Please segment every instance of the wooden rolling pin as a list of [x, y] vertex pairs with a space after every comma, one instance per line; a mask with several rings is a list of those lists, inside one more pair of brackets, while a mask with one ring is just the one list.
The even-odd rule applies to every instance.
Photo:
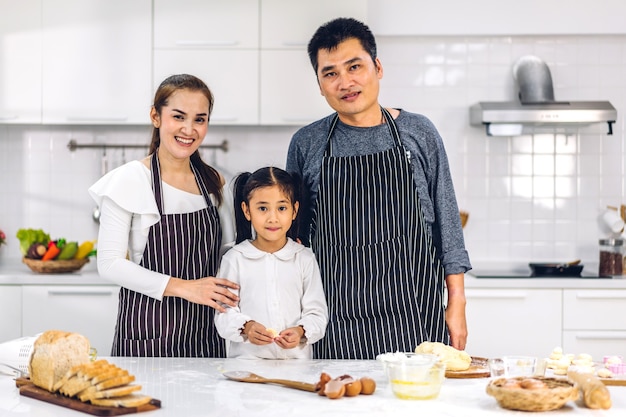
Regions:
[[575, 370], [569, 370], [567, 376], [570, 381], [578, 385], [583, 396], [583, 400], [586, 406], [591, 409], [609, 409], [612, 405], [609, 391], [601, 381], [591, 373], [582, 373]]

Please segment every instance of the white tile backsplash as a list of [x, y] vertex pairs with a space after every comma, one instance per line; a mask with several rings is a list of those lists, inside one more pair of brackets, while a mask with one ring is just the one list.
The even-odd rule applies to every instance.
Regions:
[[[617, 206], [626, 202], [626, 151], [624, 147], [626, 96], [626, 37], [622, 36], [379, 37], [379, 53], [384, 69], [381, 91], [381, 104], [424, 114], [431, 118], [441, 133], [448, 155], [460, 208], [471, 213], [465, 231], [466, 244], [475, 267], [490, 262], [566, 261], [579, 258], [589, 265], [597, 264], [597, 240], [605, 236], [596, 219], [606, 205]], [[54, 235], [80, 240], [95, 238], [98, 226], [91, 217], [94, 206], [86, 190], [104, 171], [145, 155], [145, 149], [107, 149], [105, 168], [103, 150], [87, 149], [68, 150], [67, 145], [72, 138], [81, 143], [148, 144], [150, 136], [150, 126], [34, 126], [0, 125], [0, 226], [8, 235], [10, 245], [0, 250], [0, 257], [19, 257], [15, 232], [22, 227], [42, 228]], [[468, 106], [478, 101], [514, 100], [517, 96], [512, 68], [517, 58], [527, 54], [536, 54], [550, 66], [557, 100], [609, 100], [619, 110], [613, 136], [606, 135], [606, 126], [593, 126], [572, 134], [548, 134], [514, 137], [487, 137], [483, 129], [469, 126]], [[284, 166], [289, 139], [298, 127], [241, 127], [211, 126], [205, 143], [229, 142], [229, 152], [203, 150], [203, 157], [230, 178], [238, 173], [267, 165]]]

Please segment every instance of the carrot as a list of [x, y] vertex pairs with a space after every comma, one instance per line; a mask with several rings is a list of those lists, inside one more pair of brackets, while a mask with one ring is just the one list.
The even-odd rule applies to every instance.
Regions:
[[55, 243], [51, 241], [49, 244], [48, 249], [41, 259], [43, 261], [52, 260], [58, 256], [61, 250]]

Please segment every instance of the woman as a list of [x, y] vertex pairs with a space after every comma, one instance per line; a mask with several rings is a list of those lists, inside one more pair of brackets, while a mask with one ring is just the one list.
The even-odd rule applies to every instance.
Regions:
[[132, 161], [108, 173], [88, 190], [101, 209], [98, 243], [98, 271], [101, 276], [120, 285], [118, 313], [112, 350], [112, 356], [225, 357], [225, 348], [213, 325], [214, 310], [226, 311], [223, 305], [235, 306], [239, 298], [228, 289], [238, 289], [237, 285], [227, 280], [213, 277], [217, 271], [222, 243], [233, 240], [231, 211], [223, 195], [224, 179], [217, 171], [203, 162], [198, 150], [206, 134], [213, 103], [212, 93], [204, 82], [193, 76], [184, 74], [167, 77], [157, 89], [150, 113], [153, 129], [149, 155], [141, 161]]

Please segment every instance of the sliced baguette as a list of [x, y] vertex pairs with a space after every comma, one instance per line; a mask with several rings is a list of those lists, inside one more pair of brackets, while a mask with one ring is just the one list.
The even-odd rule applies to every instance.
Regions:
[[108, 398], [92, 399], [91, 402], [92, 404], [100, 406], [117, 407], [138, 407], [147, 404], [153, 399], [149, 396], [137, 394], [131, 394], [126, 396], [113, 398]]
[[91, 394], [87, 400], [91, 402], [95, 399], [110, 398], [123, 397], [128, 395], [134, 392], [141, 390], [141, 385], [127, 385], [123, 386], [95, 392]]
[[125, 386], [135, 380], [135, 375], [123, 375], [113, 378], [111, 378], [96, 385], [92, 385], [80, 392], [78, 394], [79, 399], [83, 402], [89, 401], [92, 398], [99, 398], [95, 395], [99, 392], [112, 389]]

